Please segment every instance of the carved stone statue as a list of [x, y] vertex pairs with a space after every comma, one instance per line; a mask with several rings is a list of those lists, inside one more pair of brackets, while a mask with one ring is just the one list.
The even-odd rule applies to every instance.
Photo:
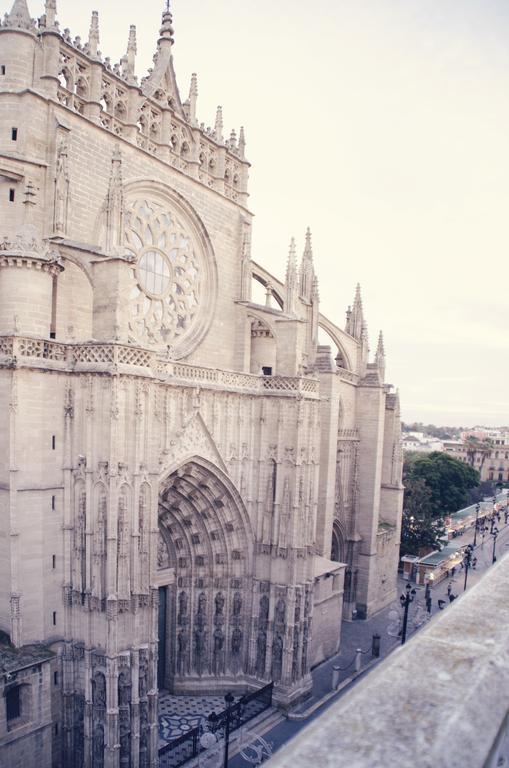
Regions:
[[275, 624], [281, 625], [285, 625], [286, 613], [286, 605], [284, 600], [281, 597], [277, 602], [275, 610], [275, 616], [274, 618]]
[[257, 643], [256, 672], [259, 677], [264, 677], [265, 675], [266, 654], [267, 642], [267, 636], [265, 630], [261, 630], [258, 632]]
[[240, 616], [242, 608], [242, 598], [240, 593], [239, 592], [235, 592], [233, 600], [233, 615], [236, 616]]
[[177, 655], [177, 665], [179, 675], [184, 675], [187, 670], [187, 651], [189, 642], [189, 638], [187, 630], [183, 630], [179, 632], [177, 639], [178, 648]]
[[283, 639], [280, 633], [275, 633], [273, 641], [272, 656], [272, 679], [275, 681], [280, 681], [282, 674], [283, 643]]
[[238, 656], [241, 651], [243, 638], [243, 634], [242, 630], [237, 626], [232, 632], [231, 645], [231, 651], [233, 656]]

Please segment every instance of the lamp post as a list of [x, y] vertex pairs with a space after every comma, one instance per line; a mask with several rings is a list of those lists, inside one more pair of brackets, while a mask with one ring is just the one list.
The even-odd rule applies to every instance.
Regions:
[[[235, 699], [232, 693], [228, 692], [224, 697], [226, 705], [225, 716], [225, 724], [224, 749], [224, 759], [223, 764], [224, 768], [228, 768], [230, 731], [231, 715], [231, 709]], [[213, 712], [209, 714], [208, 719], [212, 730], [214, 731], [218, 717], [217, 713]], [[201, 739], [203, 748], [209, 748], [212, 744], [207, 741], [206, 745]], [[209, 733], [204, 735], [208, 737]]]
[[226, 711], [225, 736], [224, 765], [224, 768], [228, 768], [228, 758], [229, 748], [230, 730], [231, 708], [234, 702], [234, 698], [233, 693], [229, 692], [225, 695]]
[[404, 609], [403, 628], [402, 626], [401, 644], [403, 645], [406, 640], [409, 606], [415, 600], [416, 590], [412, 588], [410, 583], [407, 583], [405, 590], [405, 594], [400, 595], [400, 603]]
[[478, 517], [480, 509], [480, 504], [479, 501], [476, 505], [476, 510], [475, 527], [474, 534], [473, 547], [475, 548], [476, 544], [476, 540], [478, 528]]
[[500, 530], [496, 526], [491, 533], [493, 537], [493, 547], [492, 563], [493, 565], [496, 561], [496, 555], [495, 550], [496, 546], [496, 542], [499, 531]]
[[470, 544], [465, 548], [464, 560], [465, 572], [464, 587], [464, 591], [466, 590], [467, 584], [468, 571], [471, 563], [472, 556], [474, 552], [474, 546]]

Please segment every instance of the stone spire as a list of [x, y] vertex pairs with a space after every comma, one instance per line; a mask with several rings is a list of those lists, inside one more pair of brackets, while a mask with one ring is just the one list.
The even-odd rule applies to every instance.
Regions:
[[4, 26], [35, 31], [35, 26], [30, 14], [26, 0], [14, 0], [14, 2], [10, 13], [5, 16]]
[[285, 306], [285, 310], [287, 314], [293, 315], [296, 313], [297, 295], [298, 282], [297, 265], [296, 245], [294, 237], [291, 240], [287, 264], [285, 286], [286, 291]]
[[242, 126], [241, 125], [239, 136], [239, 141], [238, 145], [239, 155], [242, 159], [245, 158], [245, 150], [246, 144], [244, 127]]
[[375, 365], [378, 367], [382, 381], [384, 380], [385, 376], [385, 361], [386, 363], [383, 335], [382, 331], [380, 331], [377, 348], [375, 356]]
[[312, 245], [310, 228], [308, 227], [306, 232], [305, 247], [301, 263], [300, 276], [300, 295], [303, 300], [310, 302], [312, 297], [313, 287], [314, 271]]
[[97, 11], [93, 11], [92, 15], [88, 42], [90, 55], [93, 59], [97, 57], [99, 42], [99, 19]]
[[347, 316], [346, 332], [355, 338], [359, 341], [367, 335], [367, 327], [364, 320], [360, 284], [357, 284], [353, 307], [348, 309]]
[[196, 112], [198, 93], [198, 87], [197, 76], [194, 72], [191, 77], [190, 89], [189, 94], [189, 118], [191, 125], [196, 125]]
[[137, 50], [136, 27], [135, 25], [131, 25], [130, 28], [127, 49], [126, 57], [127, 69], [127, 75], [134, 76], [135, 70], [135, 65]]
[[141, 89], [144, 96], [150, 98], [158, 91], [162, 93], [170, 108], [185, 119], [186, 113], [183, 107], [178, 88], [173, 63], [173, 51], [174, 37], [173, 20], [169, 2], [167, 2], [166, 9], [163, 13], [160, 34], [157, 45], [157, 51], [153, 59], [154, 65], [148, 76], [142, 79], [142, 85]]
[[55, 28], [56, 24], [56, 14], [57, 10], [56, 5], [56, 0], [46, 0], [45, 4], [45, 8], [46, 28], [51, 29]]
[[215, 122], [214, 135], [217, 142], [223, 143], [224, 139], [223, 134], [223, 124], [222, 107], [218, 105], [217, 109]]

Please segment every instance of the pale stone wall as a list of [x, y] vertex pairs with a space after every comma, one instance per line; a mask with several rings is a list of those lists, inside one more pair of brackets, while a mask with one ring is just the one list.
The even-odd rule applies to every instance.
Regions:
[[[251, 215], [247, 208], [247, 167], [243, 138], [224, 140], [220, 113], [213, 133], [197, 125], [195, 87], [182, 105], [173, 73], [171, 14], [164, 13], [155, 70], [141, 89], [134, 80], [133, 51], [116, 74], [95, 56], [94, 24], [87, 51], [57, 31], [50, 14], [37, 31], [29, 19], [7, 18], [0, 32], [6, 75], [0, 81], [0, 150], [4, 155], [1, 195], [15, 189], [15, 201], [0, 206], [0, 432], [0, 577], [0, 621], [17, 647], [39, 639], [53, 643], [62, 655], [63, 728], [68, 736], [64, 764], [115, 768], [134, 744], [133, 768], [147, 768], [157, 761], [157, 685], [185, 692], [230, 688], [240, 691], [274, 679], [276, 700], [286, 707], [305, 696], [311, 686], [309, 668], [337, 651], [344, 602], [349, 614], [369, 615], [384, 605], [396, 582], [395, 546], [401, 503], [397, 400], [384, 384], [384, 351], [380, 340], [374, 363], [369, 362], [366, 325], [358, 289], [344, 332], [321, 315], [310, 231], [299, 268], [293, 242], [284, 283], [251, 260]], [[266, 289], [266, 307], [251, 302], [251, 281], [256, 277]], [[337, 359], [317, 346], [320, 325], [337, 346]], [[341, 539], [341, 565], [330, 560], [334, 530]], [[165, 630], [158, 631], [159, 599], [166, 600], [168, 615]], [[260, 364], [272, 367], [272, 376], [258, 376]], [[394, 536], [379, 529], [385, 520]]]
[[[52, 690], [53, 673], [58, 667], [46, 659], [40, 663], [2, 675], [0, 682], [0, 765], [16, 768], [50, 768], [53, 764], [53, 740], [56, 721], [58, 717], [58, 698], [52, 702]], [[22, 685], [21, 706], [21, 717], [17, 720], [8, 723], [7, 719], [5, 694], [7, 690], [18, 685]]]

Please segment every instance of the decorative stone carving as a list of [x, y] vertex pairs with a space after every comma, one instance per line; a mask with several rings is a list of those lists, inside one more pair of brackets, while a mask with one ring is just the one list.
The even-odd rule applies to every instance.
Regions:
[[177, 666], [178, 674], [184, 676], [188, 671], [188, 655], [189, 635], [187, 629], [182, 629], [177, 636]]
[[121, 599], [126, 600], [130, 598], [130, 558], [129, 535], [128, 510], [128, 499], [126, 490], [121, 490], [118, 501], [117, 547], [117, 592], [119, 600]]
[[158, 550], [157, 561], [158, 569], [165, 569], [170, 567], [169, 554], [167, 546], [164, 538], [161, 533], [159, 533], [158, 544]]
[[86, 492], [82, 483], [76, 485], [76, 506], [74, 536], [74, 566], [75, 580], [74, 587], [78, 592], [85, 593], [87, 585], [86, 582]]
[[70, 184], [68, 168], [68, 145], [66, 140], [62, 139], [59, 144], [57, 151], [54, 199], [54, 211], [53, 230], [56, 235], [66, 236], [67, 226], [69, 207], [69, 192]]
[[136, 260], [132, 275], [132, 286], [130, 296], [130, 331], [133, 341], [139, 344], [164, 348], [175, 343], [191, 332], [202, 301], [204, 269], [203, 265], [204, 255], [192, 237], [188, 226], [170, 206], [148, 199], [138, 199], [128, 205], [126, 219], [125, 244]]

